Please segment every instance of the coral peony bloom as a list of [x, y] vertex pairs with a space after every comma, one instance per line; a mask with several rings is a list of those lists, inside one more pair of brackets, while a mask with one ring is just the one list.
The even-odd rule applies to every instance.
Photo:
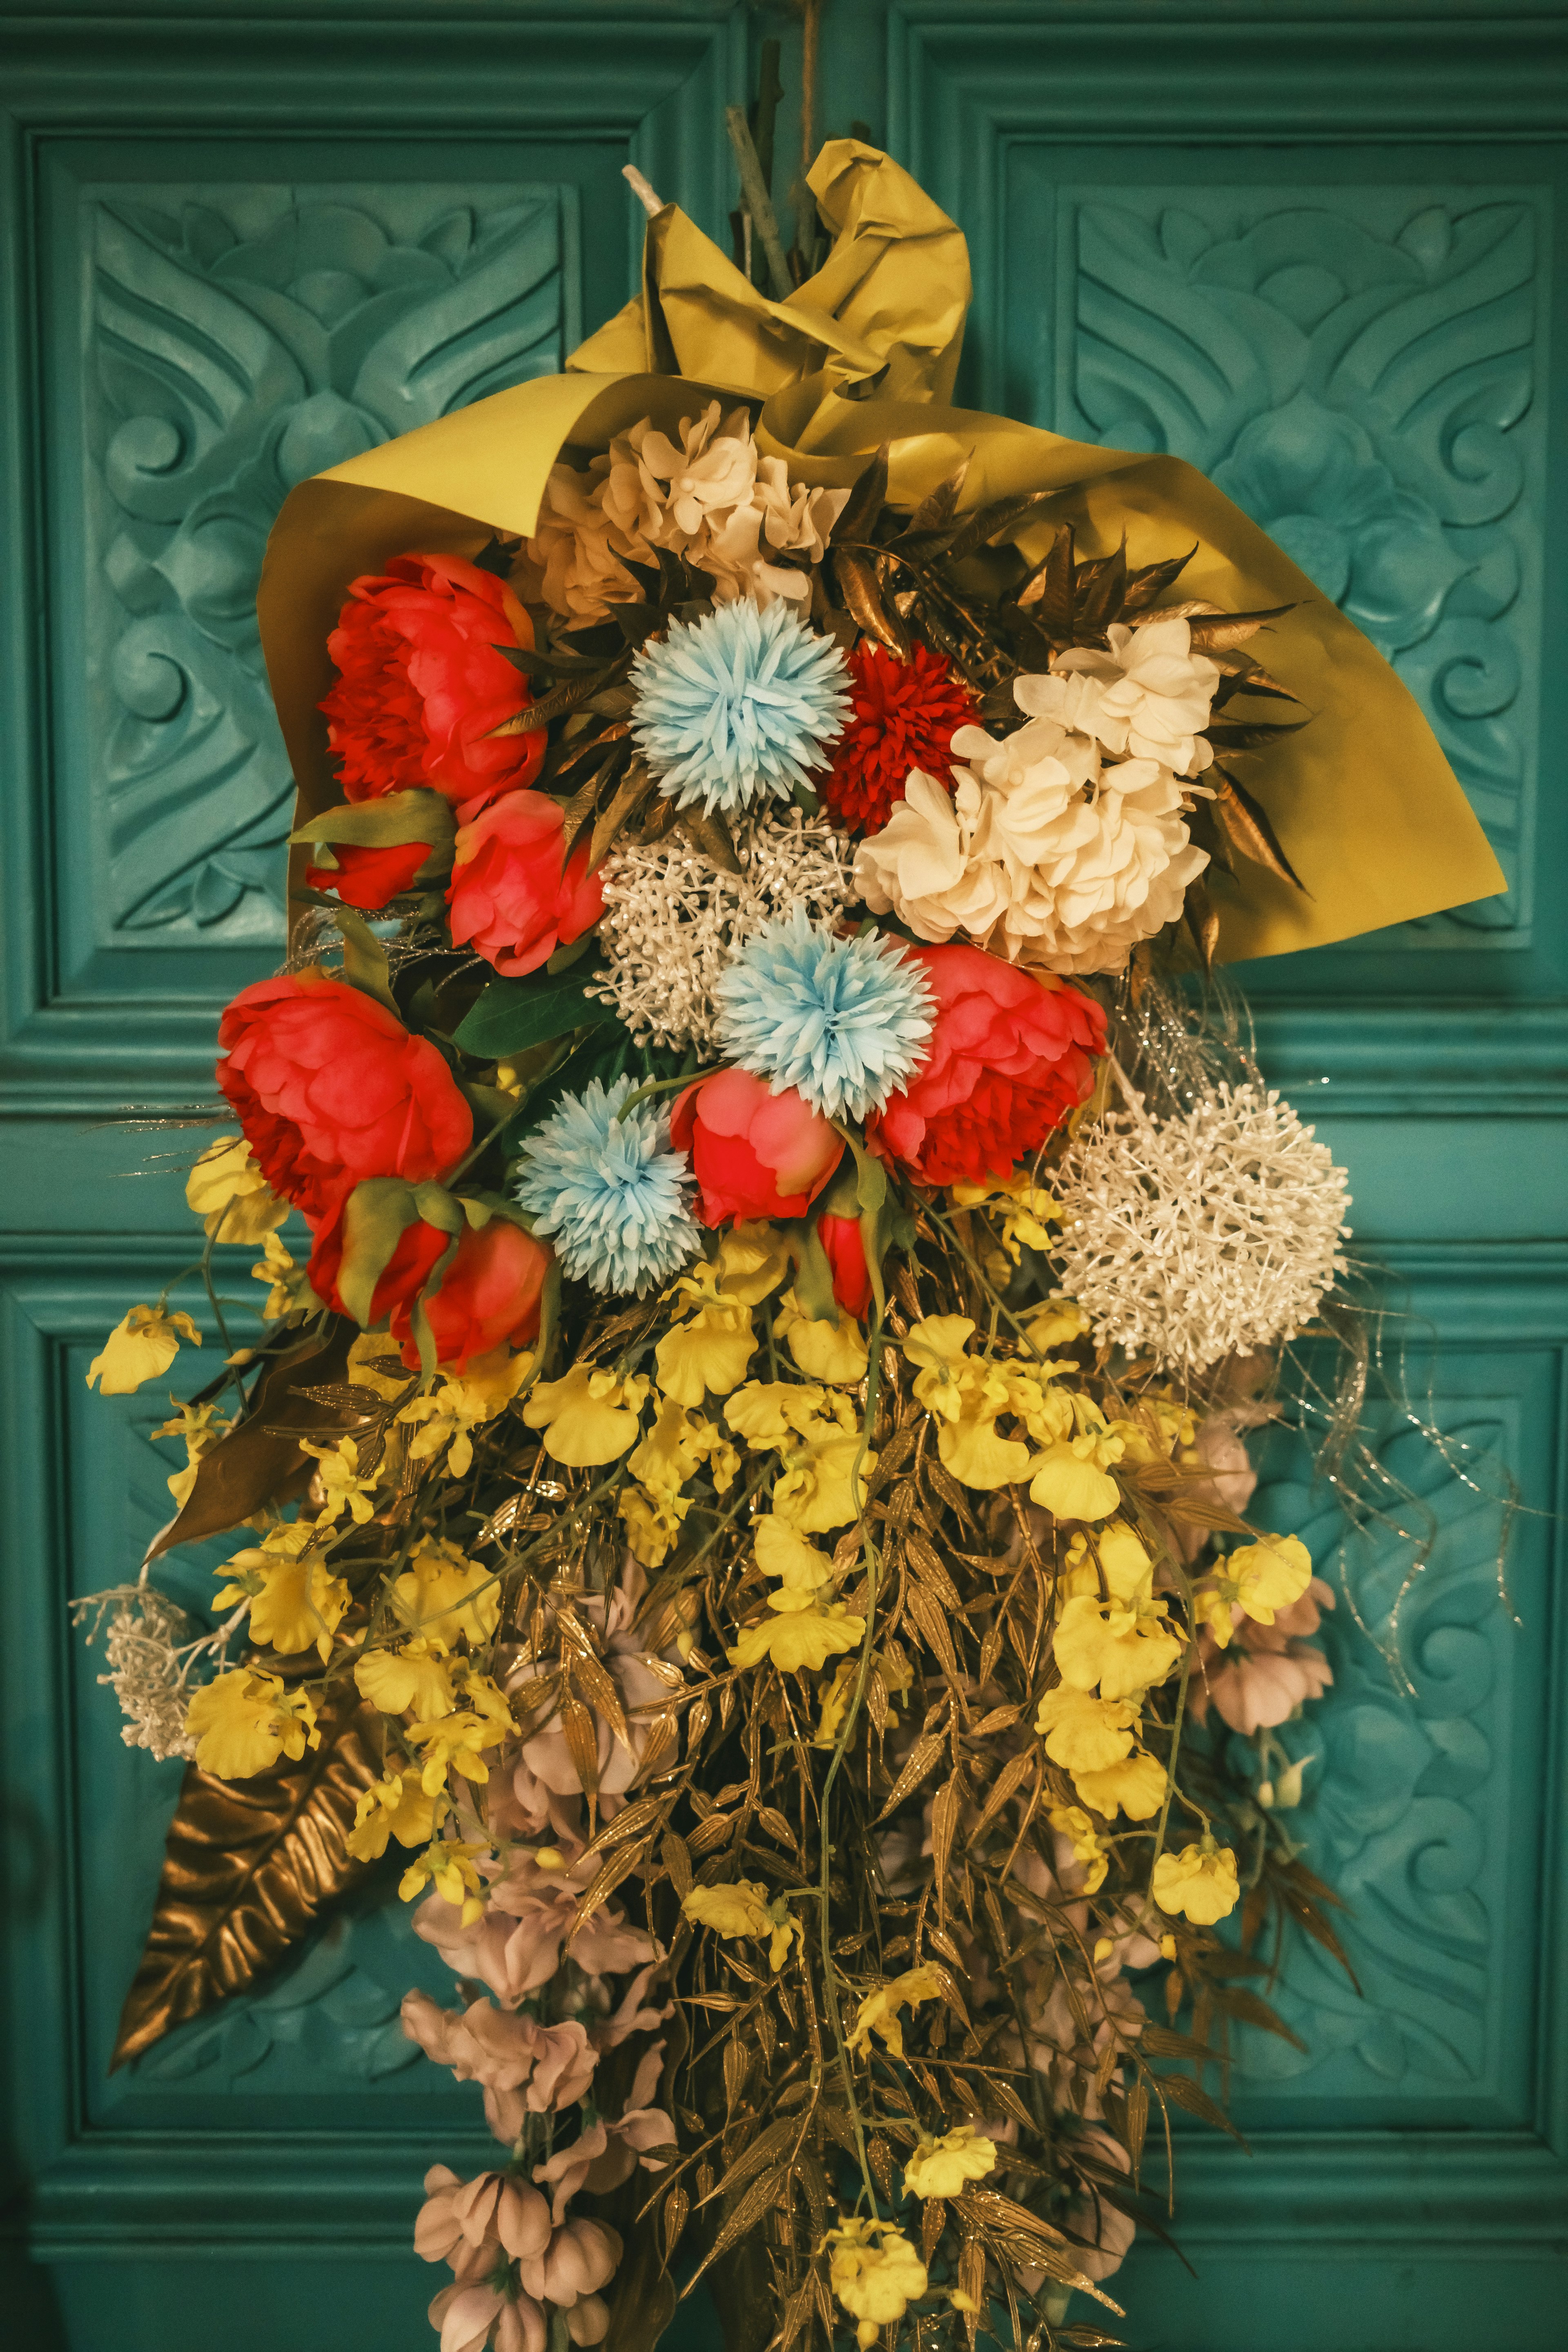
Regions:
[[906, 663], [882, 646], [865, 640], [850, 656], [852, 718], [836, 750], [831, 772], [816, 780], [822, 798], [847, 827], [874, 831], [886, 824], [894, 804], [904, 797], [905, 781], [912, 770], [928, 771], [939, 780], [946, 779], [953, 731], [973, 717], [973, 699], [944, 659], [918, 644]]
[[357, 989], [314, 968], [248, 985], [227, 1007], [220, 1022], [217, 1082], [233, 1108], [271, 1189], [315, 1220], [324, 1216], [342, 1190], [367, 1177], [396, 1175], [416, 1181], [437, 1178], [458, 1160], [472, 1143], [472, 1113], [434, 1044], [409, 1034], [392, 1012]]
[[447, 893], [454, 945], [469, 945], [500, 973], [515, 978], [539, 968], [559, 946], [576, 940], [600, 919], [605, 906], [602, 878], [587, 870], [590, 844], [585, 835], [563, 865], [563, 809], [542, 793], [515, 792], [491, 803], [456, 834], [454, 867]]
[[679, 1095], [671, 1112], [670, 1131], [675, 1146], [689, 1152], [700, 1188], [699, 1216], [708, 1227], [754, 1218], [771, 1219], [801, 1217], [826, 1185], [843, 1154], [843, 1142], [831, 1125], [792, 1087], [773, 1095], [765, 1081], [740, 1069], [726, 1069], [696, 1083]]
[[869, 1310], [873, 1291], [858, 1216], [841, 1216], [824, 1210], [817, 1221], [816, 1230], [831, 1267], [835, 1301], [850, 1315], [862, 1321]]
[[[440, 1365], [463, 1372], [472, 1360], [503, 1345], [520, 1347], [538, 1335], [542, 1293], [552, 1254], [546, 1245], [507, 1219], [494, 1218], [478, 1232], [466, 1228], [436, 1296], [425, 1302]], [[420, 1359], [412, 1329], [412, 1310], [418, 1291], [413, 1290], [389, 1311], [392, 1337], [403, 1342], [404, 1362], [414, 1370]]]
[[867, 1120], [867, 1144], [887, 1160], [899, 1162], [921, 1183], [931, 1187], [1007, 1177], [1092, 1090], [1092, 1056], [1104, 1051], [1105, 1017], [1099, 1004], [1068, 987], [1046, 988], [1037, 980], [969, 945], [911, 948], [929, 976], [936, 999], [935, 1024], [928, 1057], [910, 1084]]
[[547, 740], [542, 730], [496, 738], [493, 730], [528, 707], [531, 692], [504, 649], [533, 646], [532, 627], [521, 604], [505, 583], [458, 556], [406, 554], [392, 560], [384, 575], [356, 579], [327, 647], [342, 675], [321, 704], [345, 798], [352, 803], [409, 788], [435, 789], [455, 803], [473, 803], [531, 783], [542, 762]]
[[342, 903], [369, 911], [384, 909], [395, 897], [410, 888], [418, 871], [431, 854], [431, 845], [416, 842], [378, 847], [347, 844], [334, 845], [335, 866], [310, 866], [304, 877], [308, 887], [327, 893], [335, 892]]

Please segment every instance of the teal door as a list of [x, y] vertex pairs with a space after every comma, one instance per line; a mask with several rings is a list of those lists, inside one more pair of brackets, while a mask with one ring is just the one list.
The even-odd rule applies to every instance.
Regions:
[[[1230, 2087], [1252, 2153], [1196, 2129], [1180, 2146], [1177, 2233], [1196, 2277], [1152, 2242], [1119, 2275], [1129, 2343], [1182, 2352], [1541, 2352], [1563, 2339], [1554, 2272], [1568, 2229], [1562, 1853], [1566, 1612], [1558, 1589], [1568, 1264], [1560, 1169], [1568, 1107], [1563, 360], [1568, 10], [1522, 0], [1502, 16], [1436, 0], [1271, 5], [828, 0], [821, 19], [818, 130], [868, 124], [967, 230], [976, 288], [961, 399], [1120, 446], [1167, 447], [1205, 467], [1375, 639], [1422, 698], [1510, 878], [1506, 899], [1247, 974], [1269, 1070], [1350, 1166], [1359, 1241], [1393, 1269], [1413, 1385], [1442, 1449], [1388, 1416], [1371, 1439], [1420, 1506], [1352, 1529], [1287, 1444], [1269, 1453], [1265, 1519], [1302, 1529], [1341, 1595], [1300, 1821], [1307, 1861], [1345, 1895], [1361, 1996], [1303, 1949], [1279, 2000], [1310, 2048], [1241, 2037]], [[66, 1601], [121, 1579], [168, 1512], [153, 1404], [89, 1399], [84, 1366], [128, 1298], [152, 1294], [186, 1255], [180, 1129], [113, 1125], [127, 1103], [164, 1116], [208, 1097], [217, 1007], [276, 960], [289, 783], [262, 684], [251, 601], [268, 521], [294, 480], [499, 386], [551, 370], [634, 282], [642, 222], [618, 175], [628, 160], [719, 236], [733, 197], [721, 109], [753, 88], [763, 38], [784, 37], [781, 159], [798, 142], [799, 12], [733, 5], [265, 5], [4, 12], [4, 1180], [5, 1953], [5, 2117], [15, 2341], [53, 2352], [418, 2352], [433, 2277], [408, 2249], [421, 2168], [481, 2158], [479, 2105], [401, 2040], [395, 2005], [407, 1984], [449, 1982], [383, 1895], [343, 1912], [290, 1969], [109, 2074], [115, 2022], [142, 1942], [181, 1768], [123, 1748], [101, 1654], [68, 1631]], [[1508, 1480], [1527, 1503], [1497, 1570]], [[1385, 1628], [1423, 1547], [1392, 1666]]]

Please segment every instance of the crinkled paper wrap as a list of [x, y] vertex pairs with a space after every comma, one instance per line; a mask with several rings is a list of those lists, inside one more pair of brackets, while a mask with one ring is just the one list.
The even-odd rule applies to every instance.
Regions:
[[890, 498], [911, 506], [971, 457], [963, 503], [970, 509], [1007, 493], [1050, 488], [1059, 496], [1018, 542], [1034, 557], [1061, 521], [1074, 524], [1082, 555], [1108, 552], [1126, 528], [1134, 563], [1163, 558], [1197, 542], [1181, 593], [1236, 611], [1296, 605], [1254, 643], [1268, 670], [1298, 695], [1313, 719], [1246, 771], [1310, 896], [1253, 866], [1212, 877], [1223, 957], [1231, 961], [1321, 945], [1499, 893], [1506, 887], [1496, 859], [1421, 710], [1381, 655], [1255, 524], [1191, 466], [1174, 457], [1108, 450], [950, 404], [971, 288], [963, 236], [895, 163], [856, 141], [826, 145], [810, 180], [836, 240], [824, 268], [784, 304], [765, 299], [676, 206], [667, 206], [647, 226], [643, 291], [574, 354], [566, 374], [523, 383], [356, 457], [292, 491], [271, 534], [258, 602], [263, 645], [304, 815], [337, 799], [319, 704], [333, 679], [325, 645], [352, 580], [405, 551], [477, 553], [493, 530], [531, 534], [548, 472], [563, 449], [593, 452], [646, 415], [670, 432], [714, 394], [752, 404], [759, 450], [785, 457], [793, 478], [847, 485], [880, 444], [890, 444]]

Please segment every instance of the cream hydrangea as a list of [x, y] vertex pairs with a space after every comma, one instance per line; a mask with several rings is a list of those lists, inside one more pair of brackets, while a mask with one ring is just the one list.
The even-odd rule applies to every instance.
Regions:
[[602, 618], [614, 603], [639, 600], [639, 590], [625, 564], [653, 562], [665, 548], [712, 576], [716, 602], [747, 596], [764, 607], [781, 595], [803, 605], [810, 597], [809, 573], [784, 555], [818, 562], [849, 492], [791, 484], [783, 458], [759, 458], [744, 406], [724, 415], [716, 399], [698, 417], [682, 419], [675, 440], [647, 418], [621, 436], [583, 473], [563, 464], [552, 468], [527, 560], [537, 594], [576, 626]]
[[1192, 651], [1189, 620], [1154, 614], [1140, 625], [1113, 624], [1107, 631], [1107, 650], [1077, 646], [1053, 657], [1049, 674], [1019, 679], [1015, 689], [1019, 708], [1035, 719], [1047, 719], [1089, 736], [1115, 755], [1152, 761], [1184, 777], [1202, 772], [1213, 761], [1212, 748], [1200, 731], [1206, 725], [1220, 671], [1214, 660]]
[[[1147, 755], [1106, 761], [1099, 741], [1044, 713], [1000, 741], [973, 725], [955, 731], [952, 796], [923, 772], [912, 772], [887, 826], [860, 845], [856, 862], [856, 885], [873, 911], [895, 914], [919, 937], [942, 943], [961, 933], [1010, 961], [1063, 973], [1120, 970], [1133, 947], [1179, 916], [1186, 888], [1209, 862], [1184, 823], [1189, 792], [1169, 766]], [[1015, 696], [1025, 709], [1051, 689], [1097, 682], [1047, 677], [1016, 679]]]

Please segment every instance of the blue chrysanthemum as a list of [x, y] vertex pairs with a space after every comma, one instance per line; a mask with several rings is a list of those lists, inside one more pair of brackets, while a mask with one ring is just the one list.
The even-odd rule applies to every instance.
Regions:
[[847, 940], [811, 921], [798, 906], [788, 918], [752, 936], [719, 982], [721, 1045], [745, 1070], [773, 1079], [775, 1092], [794, 1086], [816, 1110], [829, 1118], [863, 1118], [905, 1082], [924, 1059], [933, 1024], [931, 991], [922, 969], [895, 942], [870, 933]]
[[699, 1247], [700, 1236], [685, 1197], [693, 1179], [686, 1157], [670, 1147], [668, 1114], [650, 1104], [636, 1107], [623, 1121], [616, 1116], [635, 1087], [628, 1076], [616, 1080], [607, 1092], [596, 1078], [581, 1097], [568, 1097], [527, 1141], [526, 1156], [513, 1188], [519, 1203], [532, 1214], [538, 1233], [552, 1237], [563, 1270], [600, 1292], [644, 1292], [672, 1276]]
[[664, 795], [683, 807], [700, 802], [709, 811], [742, 811], [758, 800], [785, 798], [823, 764], [825, 750], [842, 730], [849, 711], [847, 667], [837, 643], [805, 627], [781, 599], [763, 611], [742, 597], [693, 624], [672, 622], [666, 637], [645, 647], [631, 673], [637, 701], [633, 727]]

